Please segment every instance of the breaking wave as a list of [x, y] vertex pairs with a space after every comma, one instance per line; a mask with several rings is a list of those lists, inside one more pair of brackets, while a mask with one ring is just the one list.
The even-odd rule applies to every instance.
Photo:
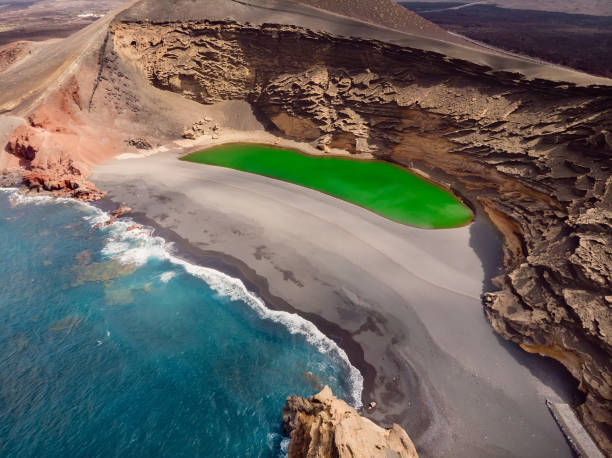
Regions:
[[[301, 335], [320, 352], [329, 356], [350, 375], [351, 396], [350, 403], [356, 408], [361, 407], [361, 395], [363, 388], [363, 378], [360, 372], [351, 364], [345, 352], [332, 340], [323, 334], [314, 324], [294, 313], [268, 309], [263, 300], [248, 290], [240, 279], [232, 277], [214, 269], [197, 265], [184, 260], [173, 254], [173, 244], [153, 235], [153, 230], [149, 228], [127, 231], [128, 227], [134, 224], [132, 220], [122, 218], [105, 228], [109, 233], [109, 238], [103, 250], [103, 254], [126, 264], [141, 266], [145, 264], [151, 259], [167, 260], [182, 268], [188, 273], [203, 280], [210, 288], [220, 295], [235, 301], [242, 301], [254, 310], [261, 319], [268, 320], [284, 325], [291, 334]], [[108, 215], [102, 213], [89, 217], [92, 226], [107, 219]], [[168, 281], [172, 276], [167, 272], [162, 275], [161, 281]]]
[[[31, 197], [22, 195], [13, 188], [3, 189], [11, 193], [9, 197], [12, 205], [62, 203], [80, 207], [87, 213], [84, 217], [93, 229], [106, 231], [108, 236], [102, 251], [102, 255], [133, 266], [142, 266], [152, 259], [167, 260], [183, 269], [188, 273], [203, 280], [215, 292], [232, 300], [244, 302], [262, 319], [282, 324], [291, 334], [301, 336], [320, 352], [328, 356], [349, 375], [351, 399], [347, 400], [354, 408], [362, 407], [361, 396], [363, 389], [363, 376], [350, 362], [344, 350], [319, 330], [314, 324], [294, 313], [269, 309], [261, 298], [249, 291], [241, 280], [230, 276], [214, 269], [193, 264], [180, 258], [173, 253], [173, 244], [160, 237], [155, 236], [152, 228], [144, 227], [140, 229], [128, 230], [135, 223], [130, 218], [121, 218], [111, 224], [104, 226], [111, 218], [107, 213], [90, 204], [69, 199], [40, 196]], [[159, 277], [162, 282], [168, 282], [176, 273], [166, 272]]]

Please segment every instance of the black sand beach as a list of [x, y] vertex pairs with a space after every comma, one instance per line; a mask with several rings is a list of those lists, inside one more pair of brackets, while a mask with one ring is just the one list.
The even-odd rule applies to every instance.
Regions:
[[93, 178], [99, 187], [109, 190], [109, 207], [122, 201], [134, 209], [133, 219], [156, 228], [156, 233], [175, 242], [179, 256], [241, 278], [250, 290], [257, 293], [270, 307], [295, 312], [311, 321], [342, 346], [365, 378], [364, 405], [375, 400], [377, 407], [364, 413], [382, 424], [401, 423], [409, 433], [423, 456], [572, 456], [570, 449], [546, 408], [544, 399], [571, 400], [575, 387], [555, 362], [526, 354], [495, 335], [484, 317], [480, 300], [486, 270], [500, 263], [499, 239], [494, 229], [480, 216], [468, 227], [449, 230], [422, 230], [394, 223], [363, 209], [309, 189], [237, 171], [178, 161], [176, 152], [165, 152], [142, 159], [117, 160], [97, 169]]

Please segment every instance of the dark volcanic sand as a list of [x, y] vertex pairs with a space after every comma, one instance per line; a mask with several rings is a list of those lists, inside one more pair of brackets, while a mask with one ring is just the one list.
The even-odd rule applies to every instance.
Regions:
[[[366, 414], [385, 425], [395, 421], [405, 426], [423, 456], [572, 456], [569, 447], [544, 405], [545, 398], [569, 400], [575, 385], [554, 362], [526, 354], [496, 336], [484, 318], [479, 297], [484, 281], [484, 266], [492, 270], [499, 261], [498, 235], [480, 217], [469, 227], [443, 231], [421, 230], [393, 223], [367, 211], [315, 191], [245, 173], [177, 161], [173, 153], [164, 153], [141, 160], [122, 160], [97, 169], [94, 180], [115, 202], [124, 202], [136, 210], [135, 220], [157, 227], [156, 233], [176, 242], [181, 256], [240, 278], [271, 307], [294, 311], [310, 320], [342, 346], [365, 377], [364, 403], [375, 400], [378, 407]], [[478, 255], [472, 247], [483, 247]]]

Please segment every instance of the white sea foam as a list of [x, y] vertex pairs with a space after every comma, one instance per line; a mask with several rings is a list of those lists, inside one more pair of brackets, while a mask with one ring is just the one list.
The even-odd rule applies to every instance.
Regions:
[[[363, 376], [350, 362], [344, 350], [324, 334], [312, 323], [296, 314], [267, 308], [263, 300], [248, 290], [240, 279], [232, 277], [214, 269], [190, 263], [172, 254], [173, 244], [153, 235], [153, 229], [127, 231], [134, 222], [128, 218], [121, 218], [110, 225], [99, 227], [99, 230], [106, 231], [109, 236], [102, 251], [103, 255], [117, 260], [122, 263], [141, 266], [151, 259], [167, 260], [183, 268], [186, 272], [203, 280], [219, 295], [244, 302], [255, 311], [260, 318], [284, 325], [291, 334], [302, 336], [320, 352], [329, 356], [349, 374], [351, 390], [350, 403], [357, 408], [362, 407], [361, 394], [363, 390]], [[61, 201], [71, 202], [83, 207], [88, 214], [84, 217], [92, 227], [109, 220], [108, 214], [90, 204], [62, 198], [58, 199], [50, 197], [27, 197], [13, 190], [10, 197], [16, 199], [17, 204], [38, 203], [51, 203]], [[159, 277], [163, 281], [167, 281], [174, 276], [174, 272], [165, 272]]]
[[105, 212], [95, 207], [91, 206], [92, 211], [90, 215], [83, 217], [88, 221], [89, 221], [92, 226], [101, 225], [105, 223], [110, 220], [110, 216]]
[[260, 318], [283, 324], [291, 334], [301, 335], [320, 352], [336, 358], [336, 363], [340, 363], [349, 371], [352, 390], [352, 404], [361, 408], [361, 394], [363, 387], [363, 378], [359, 371], [351, 365], [345, 352], [333, 341], [324, 335], [315, 325], [296, 314], [283, 311], [272, 310], [266, 307], [263, 300], [247, 290], [242, 281], [210, 268], [194, 265], [171, 255], [170, 260], [176, 264], [182, 265], [187, 272], [204, 280], [216, 292], [233, 300], [240, 300], [246, 303], [257, 313]]
[[290, 438], [284, 437], [283, 437], [280, 444], [280, 449], [281, 455], [279, 456], [285, 457], [288, 455], [288, 451], [290, 442]]
[[278, 439], [280, 439], [279, 447], [278, 451], [277, 458], [287, 458], [288, 454], [288, 450], [290, 442], [290, 438], [282, 436], [276, 433], [268, 433], [267, 436], [269, 446], [272, 447], [277, 443]]
[[357, 407], [361, 407], [361, 395], [363, 388], [363, 378], [361, 374], [350, 362], [344, 350], [326, 336], [312, 323], [296, 314], [283, 311], [272, 310], [265, 306], [264, 301], [247, 289], [241, 280], [230, 276], [214, 269], [193, 264], [182, 259], [172, 254], [172, 244], [159, 237], [152, 236], [149, 232], [137, 231], [125, 231], [133, 222], [128, 219], [121, 219], [108, 226], [110, 235], [103, 253], [116, 259], [123, 263], [130, 264], [142, 265], [152, 258], [167, 260], [184, 268], [186, 272], [201, 279], [209, 285], [215, 292], [232, 300], [239, 300], [245, 303], [254, 310], [261, 319], [269, 320], [284, 325], [291, 334], [302, 336], [320, 352], [329, 356], [338, 364], [349, 373], [351, 390], [351, 404]]
[[9, 201], [12, 207], [24, 205], [35, 205], [64, 204], [80, 208], [89, 213], [94, 213], [100, 216], [100, 218], [104, 217], [104, 220], [108, 220], [108, 215], [90, 204], [72, 198], [58, 197], [47, 195], [37, 196], [39, 195], [27, 195], [20, 192], [18, 188], [0, 188], [0, 190], [9, 194]]
[[26, 196], [25, 194], [21, 193], [15, 188], [0, 188], [1, 189], [10, 193], [9, 200], [12, 206], [26, 205], [36, 205], [52, 203], [68, 203], [77, 202], [73, 199], [66, 198], [47, 196]]
[[168, 271], [166, 272], [165, 272], [160, 275], [160, 279], [163, 283], [167, 283], [173, 278], [176, 276], [176, 272]]

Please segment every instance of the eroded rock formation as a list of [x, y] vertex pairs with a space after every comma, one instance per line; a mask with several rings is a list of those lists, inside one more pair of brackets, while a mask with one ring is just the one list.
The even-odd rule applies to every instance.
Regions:
[[350, 458], [414, 458], [418, 456], [414, 445], [404, 430], [395, 423], [390, 429], [384, 429], [358, 414], [355, 410], [343, 401], [334, 397], [327, 385], [321, 392], [307, 399], [296, 396], [289, 396], [283, 409], [283, 423], [285, 432], [291, 439], [288, 451], [288, 458], [325, 458], [329, 457]]
[[108, 149], [107, 136], [100, 136], [98, 132], [85, 124], [79, 116], [83, 108], [77, 79], [73, 77], [64, 84], [46, 103], [41, 105], [27, 117], [27, 123], [20, 126], [11, 134], [5, 149], [13, 155], [25, 170], [23, 174], [23, 183], [32, 190], [52, 192], [59, 195], [65, 195], [88, 201], [99, 199], [104, 194], [97, 190], [94, 184], [86, 180], [90, 172], [88, 161], [90, 157], [99, 155], [98, 151]]
[[[442, 173], [452, 185], [474, 201], [479, 201], [505, 237], [506, 272], [494, 280], [498, 290], [484, 295], [485, 311], [496, 331], [530, 351], [544, 354], [561, 361], [579, 382], [587, 401], [579, 409], [587, 428], [605, 450], [612, 451], [612, 249], [612, 87], [578, 87], [569, 83], [525, 79], [519, 73], [502, 72], [435, 53], [364, 39], [349, 39], [289, 26], [255, 26], [228, 21], [203, 22], [152, 22], [126, 21], [113, 24], [106, 57], [108, 64], [120, 59], [137, 67], [154, 85], [203, 103], [245, 99], [281, 134], [317, 144], [367, 152], [412, 167]], [[112, 82], [115, 78], [109, 64], [103, 77]]]

